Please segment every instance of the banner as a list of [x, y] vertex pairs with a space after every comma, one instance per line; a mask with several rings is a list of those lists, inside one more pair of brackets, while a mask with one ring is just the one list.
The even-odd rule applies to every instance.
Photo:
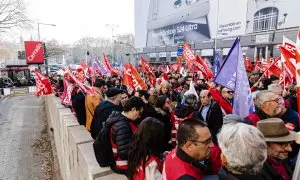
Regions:
[[130, 94], [130, 91], [133, 91], [129, 89], [131, 88], [136, 91], [137, 90], [147, 90], [148, 88], [144, 81], [143, 80], [140, 76], [138, 72], [132, 64], [125, 64], [124, 67], [123, 83], [128, 87], [129, 87], [128, 91]]
[[52, 90], [50, 81], [47, 77], [43, 75], [37, 70], [35, 71], [36, 77], [36, 91], [35, 95], [38, 96], [52, 94]]
[[43, 64], [44, 62], [44, 50], [43, 43], [40, 41], [26, 41], [24, 42], [25, 46], [26, 62], [28, 64]]

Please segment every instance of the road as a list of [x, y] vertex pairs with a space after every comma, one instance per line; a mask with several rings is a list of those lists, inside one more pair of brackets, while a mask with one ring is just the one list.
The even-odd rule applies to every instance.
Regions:
[[51, 144], [49, 141], [47, 133], [44, 109], [42, 99], [31, 95], [24, 96], [14, 96], [3, 99], [0, 103], [0, 180], [30, 180], [51, 179], [52, 165]]

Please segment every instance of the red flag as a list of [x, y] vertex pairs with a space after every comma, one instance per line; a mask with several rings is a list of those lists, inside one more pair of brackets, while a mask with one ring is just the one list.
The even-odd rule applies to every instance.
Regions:
[[300, 123], [300, 117], [299, 119], [300, 113], [299, 115], [300, 111], [300, 28], [299, 28], [297, 36], [296, 45], [295, 57], [296, 61], [296, 77], [297, 95], [298, 111], [298, 119]]
[[133, 90], [131, 89], [138, 90], [147, 90], [148, 88], [144, 81], [143, 80], [140, 76], [138, 72], [132, 64], [125, 64], [124, 67], [124, 72], [123, 83], [129, 88], [128, 91], [128, 92]]
[[76, 75], [77, 79], [81, 82], [84, 82], [85, 81], [85, 77], [84, 68], [82, 66], [78, 66], [78, 68], [76, 70]]
[[195, 62], [193, 64], [196, 69], [197, 70], [202, 72], [202, 73], [205, 77], [206, 78], [211, 78], [213, 77], [213, 73], [212, 72], [205, 62], [198, 56], [197, 55]]
[[67, 72], [71, 81], [72, 79], [78, 87], [85, 93], [87, 94], [94, 95], [94, 91], [93, 88], [89, 87], [90, 86], [85, 85], [75, 77], [72, 73], [72, 72], [69, 71]]
[[107, 69], [111, 71], [112, 74], [120, 76], [118, 75], [120, 75], [120, 71], [111, 66], [111, 65], [108, 60], [104, 53], [103, 52], [104, 64], [107, 68]]
[[280, 58], [279, 58], [275, 60], [274, 60], [269, 67], [268, 70], [270, 72], [274, 75], [278, 77], [280, 77], [280, 76], [282, 72], [282, 67]]
[[284, 57], [285, 62], [284, 63], [286, 66], [288, 71], [290, 71], [290, 72], [293, 76], [295, 79], [296, 75], [296, 69], [292, 62], [293, 61], [295, 61], [295, 57], [296, 58], [294, 54], [292, 54], [292, 52], [287, 50], [287, 49], [281, 46], [280, 49], [281, 52], [283, 57]]
[[260, 71], [261, 70], [260, 66], [260, 62], [259, 64], [257, 57], [255, 57], [254, 62], [254, 70], [256, 71]]
[[155, 72], [153, 72], [151, 67], [143, 57], [141, 57], [140, 62], [140, 63], [142, 66], [142, 71], [149, 74], [150, 82], [154, 87], [156, 84], [156, 77], [154, 73]]
[[71, 100], [72, 92], [74, 88], [74, 85], [69, 82], [68, 81], [64, 79], [64, 93], [62, 97], [61, 96], [62, 100], [62, 104], [63, 104], [67, 106], [71, 106], [72, 104]]
[[50, 81], [47, 77], [43, 75], [37, 70], [35, 70], [36, 78], [36, 96], [52, 94], [52, 90]]
[[252, 67], [251, 61], [249, 57], [245, 57], [244, 61], [246, 69], [251, 72], [253, 71], [253, 65]]
[[187, 67], [191, 66], [192, 63], [196, 61], [196, 57], [190, 47], [187, 42], [184, 42], [183, 52], [183, 56], [186, 61]]

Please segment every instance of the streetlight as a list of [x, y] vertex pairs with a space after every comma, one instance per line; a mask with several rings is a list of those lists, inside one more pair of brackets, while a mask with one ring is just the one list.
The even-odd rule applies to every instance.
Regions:
[[113, 24], [106, 24], [105, 26], [111, 29], [111, 43], [112, 41], [111, 48], [111, 55], [113, 63], [115, 63], [114, 50], [114, 43], [113, 45], [114, 41], [113, 39], [114, 37], [114, 29], [118, 27], [119, 27], [119, 25]]
[[137, 57], [138, 53], [138, 52], [136, 48], [132, 45], [127, 43], [121, 42], [116, 42], [115, 40], [115, 43], [118, 43], [122, 45], [126, 45], [130, 47], [135, 51]]
[[[44, 43], [43, 42], [44, 46], [44, 50], [45, 58], [44, 56], [45, 61], [46, 75], [48, 76], [49, 73], [48, 68], [48, 61], [46, 55], [46, 47]], [[54, 24], [50, 24], [37, 22], [39, 23], [37, 23], [38, 27], [38, 41], [40, 41], [40, 30], [39, 26], [41, 25], [52, 26], [57, 26]]]
[[52, 26], [57, 26], [54, 24], [50, 24], [37, 22], [39, 23], [37, 23], [38, 27], [38, 39], [40, 42], [40, 30], [39, 26], [41, 25]]

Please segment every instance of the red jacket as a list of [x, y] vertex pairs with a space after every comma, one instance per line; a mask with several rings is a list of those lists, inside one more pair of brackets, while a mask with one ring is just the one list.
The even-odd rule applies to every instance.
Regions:
[[174, 148], [166, 157], [166, 159], [164, 163], [163, 172], [163, 180], [176, 180], [185, 175], [188, 175], [193, 177], [198, 180], [201, 179], [204, 174], [196, 167], [194, 166], [190, 163], [186, 162], [179, 158], [176, 152], [178, 148]]
[[226, 114], [232, 114], [232, 110], [233, 108], [231, 104], [223, 98], [220, 92], [214, 89], [210, 88], [209, 90], [211, 95], [214, 100], [218, 102], [219, 105], [223, 110]]
[[177, 131], [178, 127], [182, 121], [186, 120], [187, 119], [192, 117], [193, 113], [192, 113], [188, 116], [184, 118], [180, 118], [176, 116], [174, 111], [172, 111], [170, 116], [171, 118], [172, 127], [171, 136], [172, 145], [175, 147], [177, 144], [176, 139], [177, 141]]

